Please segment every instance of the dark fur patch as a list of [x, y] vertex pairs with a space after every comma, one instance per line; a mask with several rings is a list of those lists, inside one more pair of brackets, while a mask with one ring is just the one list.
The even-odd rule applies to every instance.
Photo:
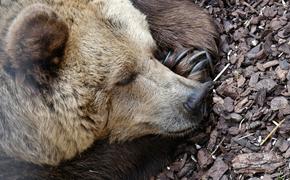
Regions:
[[215, 25], [213, 22], [211, 17], [201, 9], [189, 0], [131, 0], [134, 6], [146, 15], [149, 23], [151, 32], [153, 37], [159, 45], [160, 49], [166, 51], [171, 50], [175, 50], [181, 48], [199, 48], [208, 50], [214, 57], [218, 55], [217, 41], [218, 35]]
[[39, 166], [23, 162], [0, 156], [0, 178], [8, 179], [12, 177], [17, 179], [17, 177], [24, 179], [55, 179], [59, 180], [70, 179], [80, 179], [87, 180], [91, 179], [116, 180], [120, 179], [133, 180], [147, 180], [151, 176], [156, 174], [164, 168], [173, 158], [178, 140], [174, 140], [169, 138], [153, 137], [145, 137], [121, 144], [109, 144], [106, 140], [97, 142], [88, 150], [72, 160], [64, 163], [57, 167]]

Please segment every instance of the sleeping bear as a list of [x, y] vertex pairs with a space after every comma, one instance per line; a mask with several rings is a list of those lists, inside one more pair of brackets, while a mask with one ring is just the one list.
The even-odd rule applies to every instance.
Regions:
[[212, 63], [211, 57], [217, 57], [217, 31], [210, 17], [189, 0], [63, 0], [9, 0], [0, 2], [0, 156], [0, 179], [147, 179], [158, 172], [170, 161], [177, 146], [185, 136], [193, 131], [203, 119], [206, 105], [204, 101], [212, 85], [208, 80]]

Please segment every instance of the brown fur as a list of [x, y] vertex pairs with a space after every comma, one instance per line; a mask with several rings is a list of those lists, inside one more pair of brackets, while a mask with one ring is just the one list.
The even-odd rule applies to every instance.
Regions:
[[[153, 37], [151, 36], [145, 16], [132, 6], [128, 0], [86, 0], [82, 1], [70, 0], [18, 0], [9, 2], [9, 5], [0, 5], [0, 61], [3, 68], [0, 71], [0, 103], [0, 151], [11, 157], [37, 164], [43, 164], [55, 166], [66, 160], [70, 160], [104, 138], [108, 139], [103, 148], [96, 146], [93, 152], [100, 153], [99, 149], [109, 153], [111, 148], [115, 151], [116, 147], [121, 148], [120, 155], [130, 162], [130, 153], [125, 152], [131, 146], [136, 156], [128, 166], [135, 164], [139, 157], [152, 156], [147, 151], [137, 153], [142, 147], [128, 141], [147, 135], [180, 136], [193, 130], [202, 119], [202, 115], [199, 104], [190, 104], [191, 109], [185, 108], [184, 104], [194, 97], [200, 92], [200, 83], [196, 81], [191, 81], [172, 72], [154, 59], [153, 54], [157, 49], [154, 38], [162, 48], [178, 48], [182, 46], [190, 46], [215, 49], [215, 45], [209, 46], [207, 41], [204, 45], [202, 39], [185, 39], [189, 44], [182, 43], [181, 29], [170, 27], [170, 33], [163, 32], [162, 24], [151, 20], [158, 15], [147, 11], [148, 19]], [[162, 143], [150, 140], [145, 138], [145, 140], [136, 140], [137, 144], [144, 142], [144, 146], [148, 145], [161, 147]], [[216, 33], [208, 31], [208, 36], [203, 34], [204, 38], [209, 38], [213, 42]], [[174, 36], [181, 42], [177, 44], [172, 40], [166, 41], [175, 32], [180, 32]], [[125, 176], [131, 168], [116, 171], [114, 175], [120, 173]], [[103, 172], [101, 164], [94, 161], [97, 169]], [[105, 168], [114, 167], [115, 162], [111, 160]], [[191, 36], [201, 31], [192, 31], [188, 27]], [[42, 39], [47, 36], [51, 41]], [[107, 142], [117, 143], [110, 146]], [[126, 142], [124, 145], [116, 142]], [[172, 23], [177, 24], [176, 18]], [[170, 143], [169, 151], [172, 151]], [[151, 160], [158, 157], [153, 156]]]
[[150, 25], [150, 28], [152, 35], [161, 49], [168, 50], [174, 50], [186, 48], [199, 48], [204, 49], [210, 52], [213, 56], [217, 57], [218, 55], [217, 39], [218, 35], [215, 25], [211, 17], [201, 9], [195, 5], [189, 0], [175, 0], [171, 1], [163, 0], [132, 0], [135, 7], [136, 7], [147, 16], [147, 19]]

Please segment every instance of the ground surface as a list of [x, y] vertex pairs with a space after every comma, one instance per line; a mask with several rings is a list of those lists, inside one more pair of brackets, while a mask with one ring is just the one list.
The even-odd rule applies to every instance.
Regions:
[[218, 81], [213, 93], [213, 107], [208, 126], [190, 141], [174, 163], [169, 166], [155, 179], [183, 179], [215, 179], [290, 179], [290, 173], [290, 85], [290, 9], [290, 2], [278, 0], [197, 0], [195, 2], [209, 11], [214, 18], [221, 31], [221, 59], [216, 68], [218, 73], [228, 64], [230, 65]]

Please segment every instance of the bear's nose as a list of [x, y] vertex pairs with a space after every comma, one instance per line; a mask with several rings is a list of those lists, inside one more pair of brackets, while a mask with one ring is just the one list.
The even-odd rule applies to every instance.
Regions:
[[204, 107], [206, 98], [209, 92], [213, 86], [213, 84], [210, 80], [210, 82], [207, 82], [200, 85], [200, 87], [198, 87], [194, 88], [192, 93], [190, 95], [187, 100], [184, 104], [185, 109], [189, 112], [193, 114], [196, 114], [204, 111]]

